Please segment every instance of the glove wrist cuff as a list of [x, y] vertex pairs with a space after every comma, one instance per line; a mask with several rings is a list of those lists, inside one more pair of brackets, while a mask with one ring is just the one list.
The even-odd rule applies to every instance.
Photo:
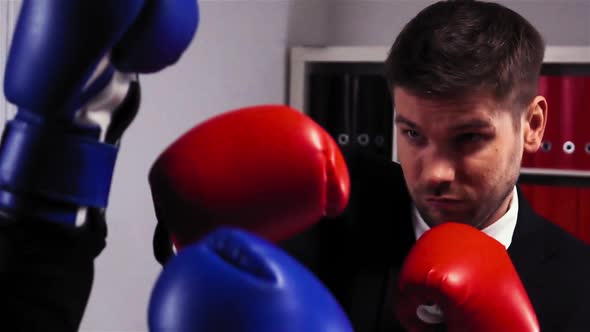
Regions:
[[[64, 133], [62, 128], [45, 124], [28, 122], [16, 118], [7, 124], [0, 150], [0, 190], [17, 195], [34, 197], [69, 205], [77, 206], [103, 208], [107, 206], [113, 172], [117, 156], [117, 148], [113, 145], [97, 142], [94, 138]], [[18, 209], [19, 204], [11, 206], [15, 199], [0, 199], [0, 207], [11, 210]]]

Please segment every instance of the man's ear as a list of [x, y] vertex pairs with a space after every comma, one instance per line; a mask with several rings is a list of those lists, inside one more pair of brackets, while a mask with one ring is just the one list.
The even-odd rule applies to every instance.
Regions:
[[545, 129], [547, 118], [548, 105], [546, 99], [542, 96], [536, 96], [529, 105], [522, 118], [523, 135], [524, 149], [526, 152], [533, 153], [537, 151], [541, 144]]

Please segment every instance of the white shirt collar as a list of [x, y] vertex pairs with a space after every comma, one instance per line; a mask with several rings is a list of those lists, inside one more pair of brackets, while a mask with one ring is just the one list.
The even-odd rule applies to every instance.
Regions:
[[[518, 194], [515, 186], [513, 190], [513, 193], [509, 209], [501, 218], [484, 229], [482, 231], [503, 244], [506, 249], [510, 246], [516, 225], [519, 207], [518, 202]], [[412, 220], [416, 239], [420, 238], [424, 232], [430, 229], [419, 213], [415, 206], [413, 206], [413, 216]]]

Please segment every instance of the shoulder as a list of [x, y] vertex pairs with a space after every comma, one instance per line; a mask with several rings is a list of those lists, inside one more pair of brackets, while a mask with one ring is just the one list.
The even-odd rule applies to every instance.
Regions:
[[351, 241], [364, 249], [356, 253], [368, 259], [395, 261], [400, 260], [406, 252], [405, 248], [412, 244], [414, 240], [411, 219], [411, 199], [406, 186], [401, 166], [387, 157], [359, 149], [343, 150], [349, 168], [351, 183], [351, 193], [349, 203], [342, 217]]
[[[562, 258], [556, 262], [567, 262], [569, 261], [587, 270], [590, 277], [590, 244], [584, 242], [569, 233], [553, 222], [542, 217], [538, 217], [540, 226], [540, 234], [542, 234], [542, 239], [548, 248], [547, 254], [548, 258]], [[587, 264], [578, 264], [582, 262], [589, 263]]]
[[[554, 267], [564, 266], [580, 269], [584, 269], [590, 276], [590, 245], [582, 241], [559, 226], [554, 222], [543, 217], [536, 213], [532, 208], [525, 197], [519, 193], [519, 205], [518, 220], [513, 239], [516, 241], [515, 246], [515, 250], [520, 257], [528, 260], [532, 257], [538, 257], [538, 258]], [[588, 264], [579, 264], [583, 262]]]
[[543, 271], [539, 277], [547, 282], [554, 284], [555, 289], [559, 289], [564, 293], [559, 296], [569, 300], [571, 305], [577, 302], [579, 306], [590, 297], [590, 245], [582, 241], [547, 219], [539, 217], [540, 229], [538, 233], [539, 236], [537, 240], [543, 242]]
[[552, 221], [538, 215], [531, 210], [526, 216], [520, 215], [514, 238], [516, 242], [513, 251], [522, 265], [535, 266], [534, 262], [539, 262], [546, 274], [536, 278], [550, 278], [555, 280], [572, 281], [585, 279], [590, 281], [590, 245], [577, 238]]
[[547, 318], [554, 317], [551, 323], [555, 329], [547, 329], [553, 331], [579, 331], [586, 330], [590, 324], [590, 306], [586, 303], [590, 297], [590, 246], [567, 232], [550, 221], [543, 219], [543, 236], [541, 240], [545, 241], [547, 247], [546, 256], [545, 283], [547, 307], [546, 312]]
[[590, 307], [585, 304], [590, 295], [590, 247], [552, 222], [536, 214], [526, 206], [524, 215], [520, 215], [513, 243], [509, 251], [525, 287], [535, 308], [543, 331], [579, 331], [582, 323], [586, 327], [590, 325]]
[[365, 183], [382, 187], [387, 187], [391, 190], [391, 185], [405, 189], [405, 185], [401, 166], [387, 157], [358, 148], [350, 148], [342, 150], [350, 175], [352, 184], [359, 183]]
[[[358, 212], [359, 216], [366, 217], [369, 215], [376, 215], [384, 213], [393, 206], [395, 206], [402, 210], [409, 209], [411, 202], [409, 194], [407, 190], [401, 166], [387, 157], [357, 148], [342, 149], [349, 170], [351, 185], [351, 193], [349, 206], [349, 210]], [[390, 212], [385, 214], [389, 216]]]

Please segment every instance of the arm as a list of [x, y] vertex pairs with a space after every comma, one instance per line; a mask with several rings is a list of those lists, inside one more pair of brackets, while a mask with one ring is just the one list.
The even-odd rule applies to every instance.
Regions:
[[[174, 63], [187, 46], [196, 28], [197, 14], [195, 1], [177, 1], [175, 9], [185, 12], [172, 22], [164, 15], [156, 15], [168, 1], [131, 0], [127, 1], [42, 1], [23, 1], [9, 54], [4, 82], [4, 91], [7, 99], [19, 107], [16, 116], [7, 123], [0, 146], [0, 257], [1, 305], [3, 309], [3, 325], [26, 331], [76, 331], [83, 316], [92, 285], [94, 260], [105, 246], [106, 226], [104, 219], [115, 162], [123, 133], [133, 120], [139, 108], [139, 86], [136, 73], [156, 71]], [[186, 31], [173, 41], [164, 40], [171, 34], [165, 28], [185, 26]], [[156, 51], [164, 42], [167, 46], [165, 54]]]

